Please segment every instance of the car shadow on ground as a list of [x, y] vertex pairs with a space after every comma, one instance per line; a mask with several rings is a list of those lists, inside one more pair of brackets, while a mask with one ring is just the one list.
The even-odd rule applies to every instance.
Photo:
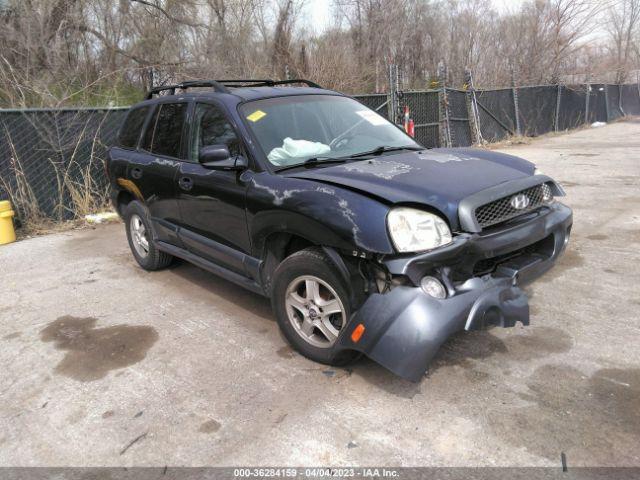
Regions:
[[[459, 332], [445, 342], [430, 365], [425, 377], [419, 382], [415, 383], [401, 378], [363, 355], [351, 364], [344, 368], [318, 365], [325, 374], [335, 372], [336, 377], [356, 375], [372, 385], [398, 397], [409, 399], [420, 393], [422, 384], [440, 369], [455, 366], [469, 368], [472, 360], [480, 360], [498, 353], [504, 353], [508, 350], [504, 342], [488, 331]], [[276, 321], [271, 309], [270, 300], [247, 290], [214, 274], [183, 261], [177, 260], [169, 268], [170, 275], [180, 277], [180, 281], [171, 282], [176, 288], [191, 296], [200, 295], [205, 301], [214, 301], [216, 297], [222, 298], [236, 306], [239, 310], [271, 322]], [[274, 350], [282, 349], [282, 345], [274, 344]], [[283, 335], [279, 332], [283, 342], [288, 345]]]
[[[210, 301], [212, 296], [222, 298], [253, 315], [260, 317], [271, 322], [275, 322], [275, 318], [272, 314], [270, 300], [267, 298], [249, 291], [235, 284], [185, 261], [175, 260], [169, 268], [170, 273], [179, 277], [187, 282], [176, 282], [175, 286], [189, 295], [200, 294]], [[199, 292], [195, 292], [194, 285], [200, 288]]]
[[371, 384], [395, 396], [411, 399], [417, 394], [421, 393], [422, 384], [429, 383], [431, 378], [441, 370], [453, 367], [460, 367], [464, 370], [473, 369], [473, 360], [483, 360], [497, 353], [505, 353], [508, 348], [504, 341], [491, 334], [488, 330], [469, 332], [457, 332], [444, 343], [431, 362], [423, 378], [418, 382], [412, 382], [398, 376], [364, 356], [350, 367], [352, 373], [358, 375]]

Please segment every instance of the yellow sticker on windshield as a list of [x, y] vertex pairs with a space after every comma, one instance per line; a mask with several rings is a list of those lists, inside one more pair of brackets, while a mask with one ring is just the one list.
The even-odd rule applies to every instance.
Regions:
[[263, 118], [263, 117], [267, 115], [264, 111], [260, 110], [257, 110], [245, 118], [253, 122], [256, 122]]

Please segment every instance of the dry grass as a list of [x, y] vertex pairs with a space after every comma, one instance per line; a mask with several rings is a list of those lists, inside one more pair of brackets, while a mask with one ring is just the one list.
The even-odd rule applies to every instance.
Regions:
[[[52, 219], [46, 219], [40, 223], [37, 224], [31, 223], [24, 225], [20, 228], [16, 229], [16, 236], [18, 241], [34, 237], [73, 230], [95, 229], [98, 226], [94, 223], [89, 223], [83, 218], [79, 218], [74, 220], [60, 221], [56, 221]], [[104, 224], [109, 223], [119, 223], [122, 221], [118, 218], [117, 220], [105, 221]]]
[[5, 133], [12, 156], [10, 159], [10, 167], [13, 172], [15, 180], [15, 184], [11, 184], [5, 177], [0, 176], [0, 183], [5, 192], [8, 194], [14, 209], [18, 208], [21, 213], [22, 222], [26, 224], [37, 224], [41, 223], [47, 219], [40, 207], [37, 199], [26, 176], [22, 165], [18, 158], [17, 152], [8, 131], [5, 126]]
[[530, 144], [533, 137], [519, 136], [514, 135], [500, 141], [494, 142], [489, 143], [489, 142], [483, 143], [482, 147], [492, 150], [502, 148], [506, 146], [517, 145], [523, 145]]
[[9, 163], [12, 181], [4, 176], [0, 176], [0, 186], [7, 194], [17, 214], [18, 235], [22, 237], [42, 234], [65, 229], [74, 228], [84, 223], [84, 217], [88, 214], [95, 213], [109, 209], [108, 185], [98, 181], [94, 173], [97, 168], [101, 168], [102, 160], [95, 154], [100, 145], [99, 134], [104, 118], [93, 134], [89, 158], [80, 155], [79, 150], [90, 124], [86, 122], [71, 149], [71, 154], [67, 161], [57, 161], [49, 158], [57, 184], [56, 202], [53, 208], [53, 218], [44, 211], [25, 172], [23, 161], [20, 157], [9, 132], [5, 125], [5, 138], [11, 154]]
[[[55, 169], [58, 188], [59, 199], [55, 208], [60, 218], [64, 218], [65, 212], [73, 214], [73, 218], [83, 218], [89, 214], [104, 210], [109, 205], [108, 186], [100, 186], [92, 174], [97, 162], [101, 163], [101, 160], [96, 158], [95, 152], [99, 139], [100, 128], [107, 116], [105, 116], [93, 136], [89, 161], [82, 166], [77, 160], [80, 141], [76, 142], [73, 152], [67, 165], [51, 162]], [[76, 165], [80, 173], [79, 178], [73, 178], [71, 173]], [[85, 124], [81, 133], [78, 138], [84, 138], [88, 124]], [[64, 201], [66, 194], [71, 199], [70, 204]]]
[[[539, 135], [535, 136], [519, 135], [521, 136], [513, 135], [500, 141], [483, 144], [485, 148], [492, 150], [514, 145], [527, 145], [531, 144], [533, 140], [559, 136], [591, 128], [590, 124], [582, 124], [570, 129], [557, 131], [559, 132], [552, 131]], [[618, 121], [623, 121], [630, 117], [622, 117], [619, 119], [613, 120], [611, 123]]]

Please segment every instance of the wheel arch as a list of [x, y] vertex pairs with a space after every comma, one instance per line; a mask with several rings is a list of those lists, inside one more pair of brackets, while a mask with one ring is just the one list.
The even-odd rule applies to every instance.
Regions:
[[127, 206], [131, 201], [136, 200], [136, 197], [128, 191], [123, 189], [119, 191], [116, 197], [116, 204], [115, 206], [118, 214], [123, 218], [124, 211]]
[[332, 230], [331, 226], [299, 213], [280, 210], [262, 211], [254, 216], [250, 226], [253, 256], [259, 258], [264, 258], [265, 250], [268, 241], [273, 242], [274, 235], [279, 236], [288, 236], [299, 239], [308, 246], [328, 246], [345, 250], [353, 249], [354, 245], [347, 239], [342, 238], [339, 234]]
[[263, 260], [261, 272], [261, 280], [268, 295], [271, 290], [273, 273], [280, 263], [289, 256], [299, 251], [312, 247], [316, 247], [322, 250], [332, 263], [338, 270], [346, 283], [348, 284], [351, 274], [346, 264], [338, 250], [334, 246], [317, 243], [306, 235], [303, 235], [296, 231], [275, 231], [265, 236], [261, 249], [260, 256]]

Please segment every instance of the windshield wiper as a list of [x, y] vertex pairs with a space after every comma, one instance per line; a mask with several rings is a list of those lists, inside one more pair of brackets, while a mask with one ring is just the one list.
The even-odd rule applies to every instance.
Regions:
[[382, 153], [405, 150], [416, 151], [424, 150], [424, 147], [416, 146], [398, 146], [394, 147], [390, 146], [380, 146], [371, 150], [353, 154], [342, 157], [325, 157], [319, 156], [310, 158], [300, 163], [284, 166], [275, 170], [278, 172], [295, 168], [303, 167], [308, 168], [323, 164], [345, 163], [350, 159], [374, 155], [381, 155]]
[[353, 154], [348, 156], [348, 158], [355, 158], [373, 155], [380, 155], [383, 153], [395, 151], [405, 150], [416, 151], [424, 150], [424, 147], [414, 146], [402, 146], [398, 147], [384, 146], [380, 146], [371, 150], [363, 152]]
[[278, 172], [290, 169], [301, 167], [307, 168], [312, 167], [323, 164], [342, 163], [346, 162], [348, 160], [345, 158], [319, 157], [313, 157], [308, 159], [303, 162], [291, 165], [281, 167], [276, 170]]

